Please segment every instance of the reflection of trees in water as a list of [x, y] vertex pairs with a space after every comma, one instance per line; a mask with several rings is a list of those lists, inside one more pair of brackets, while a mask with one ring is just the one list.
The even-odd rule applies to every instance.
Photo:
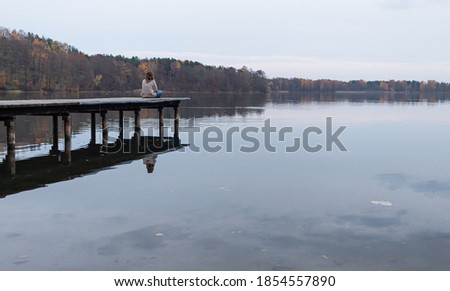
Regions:
[[262, 114], [264, 111], [263, 107], [265, 106], [271, 94], [257, 93], [249, 93], [245, 94], [217, 93], [215, 94], [203, 93], [201, 94], [193, 94], [190, 101], [182, 103], [182, 118], [198, 118], [212, 116], [246, 116], [250, 114]]
[[411, 93], [385, 92], [295, 92], [276, 92], [271, 94], [273, 103], [300, 103], [304, 104], [311, 103], [324, 103], [347, 102], [363, 103], [367, 102], [380, 103], [412, 103], [423, 102], [432, 103], [444, 101], [450, 101], [450, 94], [446, 93], [423, 93], [415, 92]]

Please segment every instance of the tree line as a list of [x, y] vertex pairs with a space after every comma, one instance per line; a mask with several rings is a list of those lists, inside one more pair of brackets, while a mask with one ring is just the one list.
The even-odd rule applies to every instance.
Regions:
[[20, 31], [10, 30], [0, 27], [0, 90], [47, 91], [126, 91], [139, 89], [146, 72], [150, 70], [155, 73], [159, 86], [167, 91], [226, 92], [255, 92], [282, 91], [298, 92], [371, 91], [400, 92], [450, 92], [450, 84], [432, 80], [426, 81], [373, 81], [355, 80], [346, 82], [334, 80], [314, 80], [299, 78], [267, 78], [264, 72], [260, 70], [255, 71], [244, 66], [238, 69], [232, 67], [214, 66], [209, 66], [193, 61], [182, 61], [171, 58], [161, 58], [141, 59], [137, 57], [128, 58], [123, 56], [101, 55], [88, 55], [81, 52], [73, 46], [33, 34]]
[[298, 78], [275, 78], [269, 81], [271, 90], [276, 91], [302, 92], [306, 91], [313, 92], [317, 91], [322, 92], [349, 91], [372, 91], [395, 92], [450, 92], [450, 83], [438, 82], [434, 80], [422, 81], [388, 80], [390, 81], [376, 81], [354, 80], [346, 82], [342, 81], [324, 79], [318, 80], [314, 80]]
[[139, 89], [146, 72], [150, 70], [154, 72], [160, 87], [172, 91], [247, 92], [265, 92], [269, 91], [267, 79], [263, 71], [254, 71], [245, 67], [239, 69], [227, 67], [206, 66], [198, 62], [180, 60], [165, 58], [140, 59], [136, 57], [128, 58], [123, 56], [101, 55], [87, 55], [69, 45], [30, 33], [0, 28], [0, 90], [49, 91], [125, 91]]

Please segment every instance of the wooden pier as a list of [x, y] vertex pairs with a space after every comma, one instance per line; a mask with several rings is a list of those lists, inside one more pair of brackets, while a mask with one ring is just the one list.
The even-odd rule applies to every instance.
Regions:
[[[14, 121], [16, 116], [21, 115], [41, 115], [53, 117], [53, 143], [52, 152], [59, 152], [58, 145], [58, 117], [62, 117], [64, 132], [64, 148], [65, 158], [67, 162], [71, 163], [71, 140], [72, 130], [70, 113], [91, 113], [91, 143], [96, 144], [96, 122], [95, 117], [98, 112], [101, 116], [102, 130], [102, 145], [108, 147], [108, 122], [107, 111], [119, 111], [119, 127], [120, 133], [119, 138], [123, 136], [123, 111], [130, 111], [134, 112], [135, 120], [135, 133], [139, 138], [141, 133], [140, 114], [141, 109], [149, 108], [158, 110], [159, 114], [159, 137], [162, 142], [164, 135], [164, 122], [163, 109], [167, 107], [174, 109], [174, 141], [179, 140], [179, 105], [181, 101], [191, 100], [187, 97], [177, 98], [149, 98], [127, 97], [116, 97], [114, 98], [69, 99], [64, 99], [0, 100], [0, 121], [3, 121], [7, 129], [7, 153], [5, 161], [13, 176], [16, 172], [15, 143], [15, 130]], [[140, 138], [135, 139], [139, 142]]]

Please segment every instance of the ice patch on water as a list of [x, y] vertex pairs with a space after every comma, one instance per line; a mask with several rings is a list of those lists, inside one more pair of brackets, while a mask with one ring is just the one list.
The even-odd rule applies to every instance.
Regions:
[[372, 204], [386, 206], [392, 206], [393, 204], [393, 203], [387, 200], [381, 200], [377, 201], [371, 201]]

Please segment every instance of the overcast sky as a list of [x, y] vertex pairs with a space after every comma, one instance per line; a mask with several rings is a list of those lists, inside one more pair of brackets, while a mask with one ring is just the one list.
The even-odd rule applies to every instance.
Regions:
[[255, 70], [263, 69], [269, 77], [299, 77], [316, 79], [325, 78], [344, 80], [358, 79], [373, 80], [389, 79], [422, 80], [434, 79], [440, 81], [450, 82], [450, 0], [219, 0], [108, 0], [70, 0], [0, 0], [0, 26], [12, 29], [20, 29], [67, 43], [88, 54], [108, 54], [143, 57], [169, 57], [199, 61], [205, 64], [240, 67], [244, 65]]

